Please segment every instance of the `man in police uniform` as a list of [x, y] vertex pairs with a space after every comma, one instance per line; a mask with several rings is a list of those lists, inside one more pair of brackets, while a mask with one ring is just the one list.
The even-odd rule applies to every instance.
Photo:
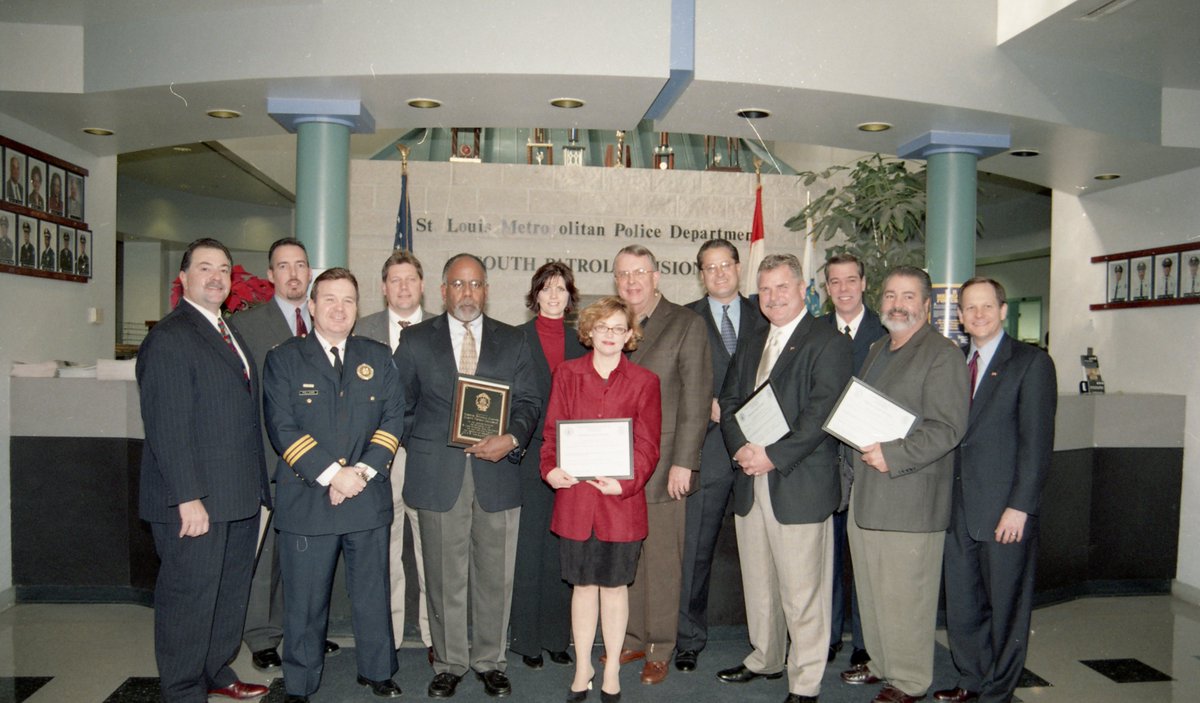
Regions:
[[51, 271], [55, 270], [56, 258], [56, 254], [50, 229], [47, 226], [43, 231], [43, 244], [39, 262], [39, 269]]
[[388, 534], [393, 514], [388, 473], [403, 427], [403, 397], [388, 348], [370, 339], [349, 336], [357, 317], [358, 286], [354, 276], [342, 267], [322, 272], [313, 285], [309, 307], [313, 322], [313, 334], [289, 339], [268, 352], [264, 371], [265, 417], [272, 444], [281, 453], [276, 468], [276, 524], [285, 603], [283, 669], [287, 703], [305, 703], [320, 685], [332, 584], [339, 554], [345, 557], [357, 656], [357, 681], [382, 697], [398, 697], [402, 692], [392, 679], [397, 669], [389, 617]]
[[30, 241], [31, 233], [31, 224], [26, 220], [21, 227], [23, 240], [19, 250], [19, 264], [22, 266], [31, 267], [35, 266], [35, 249], [34, 244]]
[[14, 263], [15, 246], [9, 234], [10, 223], [8, 214], [0, 215], [0, 263], [10, 264]]
[[90, 258], [88, 252], [86, 236], [80, 233], [78, 243], [78, 252], [76, 271], [79, 275], [86, 276], [90, 276]]
[[60, 234], [59, 267], [59, 271], [66, 273], [72, 273], [74, 270], [74, 254], [71, 234], [64, 232]]

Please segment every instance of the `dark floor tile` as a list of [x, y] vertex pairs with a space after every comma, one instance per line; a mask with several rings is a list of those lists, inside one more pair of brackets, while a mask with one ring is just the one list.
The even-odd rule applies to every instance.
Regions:
[[1091, 668], [1118, 683], [1157, 682], [1173, 680], [1170, 676], [1135, 659], [1101, 659], [1099, 660], [1081, 660], [1081, 663]]
[[0, 703], [21, 703], [31, 696], [54, 677], [32, 677], [20, 676], [18, 677], [0, 677]]
[[1049, 687], [1053, 685], [1043, 679], [1039, 676], [1028, 670], [1023, 668], [1021, 676], [1017, 684], [1017, 688]]
[[158, 677], [132, 677], [126, 679], [109, 697], [105, 699], [104, 703], [160, 703], [161, 699], [160, 692], [160, 683]]

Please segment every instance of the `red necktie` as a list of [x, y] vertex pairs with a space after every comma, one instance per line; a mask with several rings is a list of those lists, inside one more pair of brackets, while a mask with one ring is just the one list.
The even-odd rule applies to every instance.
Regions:
[[295, 308], [295, 315], [296, 319], [295, 322], [296, 336], [302, 337], [306, 337], [307, 333], [307, 329], [300, 308]]
[[970, 373], [970, 382], [971, 400], [973, 403], [973, 396], [975, 391], [978, 371], [978, 360], [979, 354], [977, 350], [973, 353], [968, 365], [968, 369]]
[[244, 378], [248, 386], [250, 381], [247, 369], [241, 355], [234, 344], [227, 327], [224, 323], [222, 319], [218, 316], [217, 323], [219, 331], [227, 345], [238, 359], [241, 364]]

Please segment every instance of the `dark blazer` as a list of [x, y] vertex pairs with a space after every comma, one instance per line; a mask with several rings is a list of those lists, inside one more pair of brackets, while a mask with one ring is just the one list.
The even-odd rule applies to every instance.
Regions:
[[[355, 335], [364, 336], [389, 345], [390, 341], [387, 327], [389, 323], [387, 307], [383, 310], [358, 319], [353, 331]], [[422, 309], [421, 322], [428, 319], [434, 315]]]
[[[873, 343], [882, 337], [888, 334], [878, 315], [868, 307], [864, 307], [864, 316], [857, 331], [857, 335], [853, 339], [853, 372], [858, 375]], [[830, 312], [820, 317], [820, 319], [827, 322], [840, 332], [842, 323], [838, 320], [836, 312]]]
[[[836, 461], [838, 443], [822, 426], [852, 374], [851, 342], [843, 334], [805, 314], [782, 349], [768, 377], [792, 431], [765, 449], [776, 469], [767, 474], [772, 506], [776, 519], [783, 524], [816, 523], [827, 519], [839, 505], [841, 494], [840, 478]], [[759, 329], [735, 355], [721, 393], [722, 426], [728, 452], [732, 455], [748, 441], [733, 413], [754, 391], [757, 371], [770, 330], [769, 324], [767, 329]], [[738, 515], [747, 516], [754, 502], [754, 479], [738, 470], [734, 480], [734, 510]]]
[[[291, 329], [276, 301], [272, 299], [241, 311], [229, 318], [230, 327], [236, 329], [246, 341], [249, 351], [254, 357], [260, 378], [263, 374], [267, 353], [275, 346], [293, 336]], [[265, 420], [262, 424], [262, 436], [265, 456], [272, 462], [276, 456], [267, 433], [267, 426]], [[274, 475], [273, 464], [269, 470], [269, 475]]]
[[[711, 357], [703, 320], [691, 310], [670, 302], [663, 296], [659, 301], [644, 330], [644, 338], [628, 359], [659, 376], [663, 404], [660, 455], [657, 468], [645, 488], [647, 503], [662, 503], [672, 500], [666, 491], [670, 465], [678, 465], [697, 472], [700, 468], [700, 455], [710, 415], [713, 395]], [[697, 490], [699, 483], [693, 480], [692, 491]]]
[[259, 421], [259, 376], [248, 344], [233, 328], [230, 332], [250, 361], [248, 389], [240, 357], [227, 346], [218, 331], [191, 303], [184, 300], [152, 328], [140, 347], [136, 367], [145, 437], [140, 480], [139, 515], [148, 522], [179, 523], [178, 504], [201, 498], [212, 522], [241, 520], [257, 514], [260, 504], [270, 505]]
[[960, 487], [969, 535], [976, 541], [990, 541], [1002, 513], [1008, 506], [1034, 516], [1039, 512], [1041, 491], [1049, 471], [1053, 447], [1057, 392], [1055, 367], [1050, 357], [1040, 349], [1017, 341], [1005, 334], [984, 374], [978, 381], [974, 399], [970, 407], [968, 425], [956, 455], [954, 476]]
[[[447, 446], [455, 383], [458, 373], [449, 331], [448, 315], [444, 313], [405, 330], [394, 356], [406, 400], [403, 443], [408, 454], [403, 495], [406, 504], [416, 509], [447, 512], [460, 495], [465, 465], [463, 449]], [[476, 375], [512, 384], [508, 430], [523, 448], [537, 431], [543, 404], [537, 392], [529, 347], [521, 330], [485, 316]], [[519, 468], [508, 461], [489, 462], [472, 457], [471, 462], [477, 500], [485, 511], [494, 512], [521, 506]]]
[[[549, 397], [552, 380], [550, 368], [537, 333], [536, 317], [519, 326], [525, 337], [530, 350], [533, 371], [538, 395], [543, 401], [543, 408]], [[564, 361], [583, 356], [590, 351], [581, 344], [575, 327], [568, 325], [563, 320], [564, 334]], [[540, 462], [539, 453], [532, 445], [526, 455], [536, 468]], [[543, 438], [543, 423], [539, 420], [534, 439], [540, 442]]]
[[[945, 530], [949, 523], [954, 455], [953, 451], [965, 432], [967, 421], [969, 381], [961, 350], [929, 324], [924, 324], [895, 354], [882, 374], [872, 385], [893, 400], [918, 414], [917, 423], [905, 438], [881, 443], [889, 473], [881, 473], [863, 463], [860, 452], [853, 452], [854, 482], [851, 498], [857, 524], [865, 529], [911, 532], [932, 532]], [[874, 344], [860, 374], [865, 379], [869, 377], [870, 369], [882, 350], [890, 344], [890, 337], [884, 337]]]
[[[273, 348], [267, 355], [264, 377], [265, 416], [271, 440], [280, 457], [276, 467], [276, 527], [283, 531], [305, 535], [346, 534], [391, 524], [393, 509], [389, 473], [403, 427], [404, 396], [387, 346], [364, 337], [350, 336], [346, 342], [344, 371], [340, 380], [315, 334], [290, 339]], [[315, 481], [333, 462], [352, 466], [361, 461], [377, 471], [362, 493], [336, 507], [330, 504], [328, 489]]]
[[[703, 487], [717, 482], [732, 480], [731, 461], [725, 446], [720, 424], [709, 419], [700, 462], [700, 481]], [[732, 358], [725, 347], [717, 324], [713, 317], [707, 296], [686, 305], [706, 322], [713, 375], [713, 389], [714, 397], [720, 393]], [[770, 326], [757, 307], [746, 297], [739, 295], [737, 299], [740, 310], [740, 315], [737, 333], [739, 349], [755, 333]]]

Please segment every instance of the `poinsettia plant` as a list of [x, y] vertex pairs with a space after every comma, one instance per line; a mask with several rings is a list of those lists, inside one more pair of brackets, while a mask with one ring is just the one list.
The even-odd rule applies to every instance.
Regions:
[[[231, 271], [231, 291], [221, 306], [226, 316], [270, 300], [274, 294], [274, 288], [271, 282], [253, 275], [246, 271], [239, 265], [235, 265]], [[183, 295], [182, 282], [176, 277], [172, 285], [171, 298], [171, 305], [172, 309], [177, 306]]]

